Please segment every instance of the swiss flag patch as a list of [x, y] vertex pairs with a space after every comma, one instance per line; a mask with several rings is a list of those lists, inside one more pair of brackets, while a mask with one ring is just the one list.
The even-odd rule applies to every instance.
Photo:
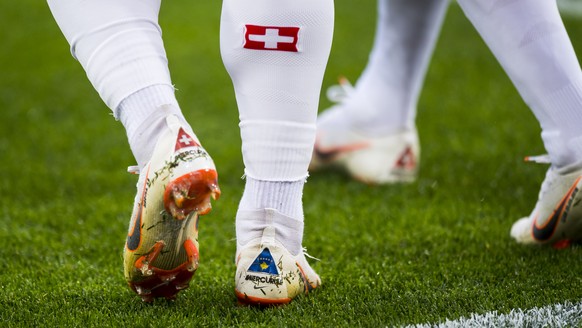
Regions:
[[286, 52], [298, 52], [297, 42], [298, 43], [300, 27], [285, 27], [269, 26], [245, 25], [245, 39], [244, 48], [248, 49], [261, 50], [288, 51]]
[[175, 147], [175, 151], [176, 151], [183, 148], [192, 147], [200, 147], [200, 145], [196, 142], [197, 141], [193, 138], [182, 129], [184, 128], [180, 128], [176, 141]]

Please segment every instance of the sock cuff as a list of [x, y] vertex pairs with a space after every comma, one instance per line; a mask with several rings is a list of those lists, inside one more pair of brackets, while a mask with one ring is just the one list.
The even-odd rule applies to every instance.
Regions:
[[582, 135], [582, 131], [580, 127], [582, 123], [582, 80], [573, 81], [567, 85], [555, 91], [540, 99], [540, 103], [548, 119], [552, 120], [560, 130], [564, 130], [565, 134], [574, 136], [578, 135]]
[[316, 129], [315, 124], [278, 121], [247, 120], [240, 123], [241, 134], [243, 143], [242, 148], [246, 176], [256, 180], [269, 181], [297, 181], [306, 179], [308, 175], [308, 166], [311, 159], [315, 138]]
[[121, 121], [126, 130], [128, 138], [131, 140], [143, 127], [144, 122], [148, 121], [153, 115], [160, 116], [159, 112], [165, 112], [164, 117], [172, 114], [184, 119], [174, 94], [174, 88], [167, 85], [152, 85], [133, 93], [124, 99], [114, 111], [115, 118]]
[[273, 208], [285, 215], [295, 218], [299, 220], [303, 220], [302, 197], [305, 180], [293, 181], [263, 181], [257, 180], [251, 177], [246, 178], [245, 193], [239, 205], [241, 209], [254, 209]]
[[549, 154], [552, 162], [557, 168], [561, 168], [575, 166], [582, 162], [582, 130], [579, 129], [582, 124], [582, 82], [578, 81], [570, 84], [558, 90], [553, 92], [540, 100], [541, 110], [544, 114], [540, 121], [543, 129], [542, 136], [545, 147]]

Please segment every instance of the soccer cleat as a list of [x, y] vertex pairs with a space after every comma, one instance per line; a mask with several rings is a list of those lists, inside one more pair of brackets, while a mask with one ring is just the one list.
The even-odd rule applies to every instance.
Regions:
[[328, 99], [339, 103], [319, 115], [317, 122], [317, 132], [313, 155], [309, 170], [315, 171], [328, 166], [335, 166], [345, 169], [352, 177], [365, 183], [374, 184], [383, 184], [407, 182], [413, 182], [417, 176], [420, 157], [420, 147], [416, 128], [403, 129], [388, 135], [372, 137], [366, 135], [352, 124], [347, 115], [344, 108], [344, 102], [354, 90], [347, 80], [341, 79], [340, 85], [331, 87], [328, 91]]
[[561, 174], [552, 167], [550, 167], [542, 184], [537, 203], [534, 209], [530, 215], [515, 222], [511, 228], [510, 235], [520, 244], [540, 244], [551, 245], [556, 248], [566, 248], [570, 243], [582, 240], [582, 194], [579, 190], [582, 186], [582, 168], [569, 173]]
[[139, 174], [135, 202], [124, 252], [124, 269], [125, 277], [129, 285], [144, 301], [149, 302], [158, 297], [173, 299], [179, 291], [187, 287], [198, 266], [198, 224], [199, 216], [208, 213], [211, 209], [210, 198], [216, 199], [221, 195], [217, 182], [217, 174], [214, 163], [195, 136], [183, 128], [177, 117], [170, 115], [166, 120], [168, 128], [158, 141], [150, 161]]
[[321, 285], [321, 280], [305, 259], [305, 254], [302, 250], [298, 255], [293, 255], [279, 242], [275, 238], [275, 227], [268, 227], [264, 229], [262, 238], [258, 238], [239, 248], [237, 254], [235, 284], [235, 292], [239, 302], [246, 305], [267, 306], [287, 304], [300, 295], [305, 294]]
[[416, 130], [401, 131], [389, 136], [374, 138], [366, 137], [354, 131], [347, 130], [341, 131], [327, 131], [318, 128], [317, 136], [312, 160], [308, 169], [315, 171], [327, 166], [335, 166], [343, 168], [354, 178], [365, 183], [374, 184], [406, 183], [415, 181], [418, 171], [418, 163], [420, 156], [420, 149]]
[[365, 136], [349, 126], [344, 126], [334, 123], [332, 116], [342, 114], [341, 109], [336, 107], [329, 110], [318, 120], [317, 133], [312, 159], [309, 168], [312, 172], [328, 166], [336, 166], [345, 169], [352, 177], [365, 183], [374, 184], [383, 184], [409, 182], [413, 182], [417, 176], [420, 157], [420, 148], [416, 129], [403, 130], [383, 137], [369, 137]]

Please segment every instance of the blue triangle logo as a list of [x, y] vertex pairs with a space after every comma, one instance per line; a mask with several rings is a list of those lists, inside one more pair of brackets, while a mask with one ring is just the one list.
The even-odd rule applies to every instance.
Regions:
[[264, 273], [275, 275], [279, 274], [276, 264], [273, 258], [269, 249], [265, 248], [257, 257], [253, 262], [248, 269], [249, 272]]

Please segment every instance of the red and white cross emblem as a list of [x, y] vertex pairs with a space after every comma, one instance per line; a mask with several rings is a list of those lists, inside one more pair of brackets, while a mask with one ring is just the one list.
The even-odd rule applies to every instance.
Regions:
[[403, 151], [403, 152], [400, 157], [396, 162], [395, 164], [395, 168], [407, 170], [411, 170], [415, 168], [416, 166], [416, 160], [413, 152], [410, 146]]
[[298, 42], [299, 27], [283, 27], [269, 26], [245, 25], [245, 39], [244, 48], [258, 50], [272, 50], [279, 51], [298, 52], [297, 44]]
[[183, 148], [190, 147], [200, 146], [196, 141], [181, 128], [180, 129], [177, 138], [175, 146], [175, 151], [176, 151]]

